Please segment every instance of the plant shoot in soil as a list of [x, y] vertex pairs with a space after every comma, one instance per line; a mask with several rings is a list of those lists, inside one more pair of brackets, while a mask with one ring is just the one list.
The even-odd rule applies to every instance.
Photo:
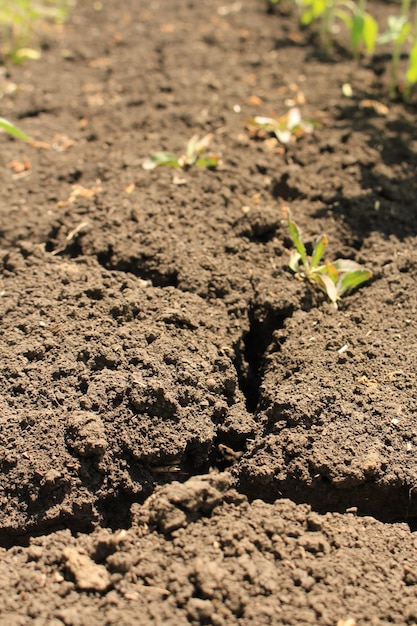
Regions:
[[[43, 25], [47, 20], [59, 23], [64, 21], [68, 13], [69, 6], [75, 2], [68, 0], [39, 0], [35, 2], [31, 0], [0, 0], [0, 25], [1, 43], [0, 52], [17, 65], [27, 59], [40, 59], [40, 53], [38, 49], [28, 47], [34, 38], [35, 28], [39, 31], [39, 25]], [[37, 33], [35, 38], [39, 38]]]
[[403, 87], [403, 94], [405, 99], [409, 98], [411, 86], [417, 82], [417, 6], [415, 12], [414, 24], [412, 23], [410, 15], [410, 8], [411, 0], [402, 0], [400, 12], [398, 15], [390, 15], [387, 20], [387, 31], [381, 34], [377, 41], [380, 43], [392, 43], [392, 53], [389, 92], [390, 97], [394, 97], [400, 85], [399, 71], [399, 67], [402, 50], [406, 44], [409, 48], [408, 61], [405, 79], [405, 84]]
[[[369, 53], [373, 53], [377, 39], [378, 27], [376, 20], [366, 9], [366, 0], [360, 0], [356, 2], [352, 0], [292, 0], [300, 12], [300, 22], [303, 27], [318, 24], [320, 43], [328, 52], [332, 51], [335, 35], [338, 31], [338, 22], [342, 22], [346, 27], [350, 35], [350, 45], [355, 56], [359, 56], [362, 47]], [[269, 0], [276, 5], [280, 0]]]
[[267, 134], [274, 134], [280, 143], [287, 144], [292, 140], [304, 134], [309, 134], [313, 132], [314, 128], [314, 122], [303, 120], [299, 107], [293, 107], [284, 115], [279, 117], [275, 116], [270, 117], [256, 116], [246, 121], [250, 132], [259, 136]]
[[334, 262], [322, 261], [328, 242], [328, 237], [324, 233], [317, 238], [311, 256], [307, 255], [306, 247], [302, 240], [299, 228], [292, 219], [289, 209], [285, 209], [284, 214], [286, 214], [289, 232], [296, 249], [291, 252], [289, 264], [290, 269], [294, 272], [297, 278], [308, 281], [322, 290], [337, 309], [339, 299], [347, 292], [367, 281], [372, 277], [372, 272], [353, 261], [348, 259], [338, 259]]
[[[389, 96], [394, 98], [397, 93], [401, 92], [405, 100], [409, 100], [412, 86], [417, 83], [417, 3], [414, 4], [414, 20], [412, 16], [412, 0], [402, 0], [398, 14], [391, 14], [387, 20], [387, 30], [378, 35], [379, 28], [376, 20], [367, 9], [366, 0], [290, 0], [292, 5], [297, 7], [300, 12], [300, 23], [304, 26], [311, 26], [318, 25], [318, 32], [321, 46], [331, 55], [335, 39], [336, 40], [340, 22], [345, 25], [350, 35], [350, 47], [354, 56], [358, 59], [362, 51], [373, 55], [376, 45], [383, 44], [391, 44], [391, 62], [389, 86]], [[402, 55], [407, 57], [405, 76], [400, 81], [400, 62]], [[268, 0], [268, 6], [277, 4], [283, 0]]]
[[200, 139], [197, 134], [193, 136], [187, 144], [185, 154], [178, 157], [175, 154], [167, 152], [156, 152], [142, 163], [142, 167], [147, 170], [152, 170], [160, 166], [166, 166], [176, 168], [188, 169], [194, 165], [198, 167], [214, 168], [218, 166], [220, 162], [220, 156], [212, 153], [208, 149], [212, 140], [213, 134], [208, 134]]

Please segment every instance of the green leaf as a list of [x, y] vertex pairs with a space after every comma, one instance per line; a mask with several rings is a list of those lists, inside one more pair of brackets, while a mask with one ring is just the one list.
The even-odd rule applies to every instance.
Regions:
[[31, 141], [31, 138], [13, 124], [4, 118], [0, 118], [0, 128], [9, 134], [17, 138], [21, 139], [25, 141]]
[[328, 239], [326, 235], [322, 234], [316, 241], [311, 260], [310, 264], [313, 271], [319, 263], [323, 256], [328, 243]]
[[393, 41], [400, 43], [404, 29], [408, 30], [407, 29], [407, 24], [409, 31], [410, 25], [407, 16], [403, 15], [390, 15], [387, 20], [388, 31], [381, 34], [378, 38], [378, 43], [382, 44], [387, 43]]
[[363, 38], [367, 52], [371, 54], [374, 52], [377, 39], [378, 35], [378, 25], [376, 21], [369, 13], [365, 13], [364, 17], [363, 32]]
[[210, 155], [208, 156], [198, 158], [195, 164], [196, 166], [201, 167], [214, 168], [218, 166], [220, 158], [216, 155]]
[[405, 42], [410, 31], [411, 27], [411, 23], [409, 21], [405, 22], [400, 32], [398, 37], [397, 42], [401, 44]]
[[328, 1], [326, 0], [313, 0], [312, 5], [313, 15], [314, 19], [318, 18], [319, 17], [325, 12], [328, 7]]
[[363, 283], [369, 280], [372, 276], [372, 272], [369, 270], [362, 268], [363, 269], [358, 269], [343, 276], [339, 283], [337, 287], [338, 292], [340, 296], [348, 291], [357, 287]]
[[409, 62], [406, 74], [407, 84], [413, 84], [417, 82], [417, 41], [413, 46], [410, 52], [409, 58]]
[[300, 21], [301, 25], [306, 26], [308, 26], [313, 21], [314, 17], [313, 11], [311, 9], [304, 11], [301, 16]]
[[300, 256], [301, 260], [304, 265], [308, 267], [307, 253], [304, 245], [301, 239], [299, 231], [297, 225], [289, 217], [288, 224], [289, 232], [294, 244], [295, 245]]
[[327, 263], [314, 268], [312, 272], [313, 275], [318, 274], [322, 275], [324, 274], [328, 274], [328, 272]]
[[411, 25], [406, 15], [402, 15], [396, 16], [392, 15], [388, 17], [388, 31], [391, 36], [391, 40], [392, 40], [398, 43], [403, 43], [410, 29]]
[[159, 166], [167, 166], [176, 168], [179, 167], [179, 163], [178, 159], [175, 154], [164, 152], [157, 152], [148, 158], [142, 163], [142, 167], [147, 170], [152, 170]]
[[360, 43], [363, 41], [364, 25], [365, 21], [363, 15], [359, 14], [354, 14], [351, 20], [350, 28], [351, 42], [352, 47], [355, 51], [359, 50]]
[[355, 51], [359, 51], [360, 44], [363, 42], [368, 53], [372, 53], [375, 48], [378, 32], [378, 25], [375, 19], [368, 13], [358, 13], [353, 15], [350, 28], [351, 36], [351, 43], [352, 47]]

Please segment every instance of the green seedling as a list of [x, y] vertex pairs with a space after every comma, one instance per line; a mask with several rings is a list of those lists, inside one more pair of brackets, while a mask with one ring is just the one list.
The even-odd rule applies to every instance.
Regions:
[[[388, 17], [387, 24], [388, 30], [378, 38], [378, 43], [392, 43], [391, 73], [390, 76], [389, 93], [390, 97], [394, 97], [399, 83], [399, 64], [401, 55], [401, 51], [403, 46], [409, 37], [411, 26], [407, 13], [402, 12], [400, 15], [396, 16], [392, 15]], [[402, 8], [404, 11], [404, 2]]]
[[68, 9], [74, 0], [0, 0], [0, 32], [2, 41], [1, 52], [15, 63], [20, 63], [26, 59], [37, 59], [41, 56], [38, 50], [28, 47], [34, 35], [38, 38], [39, 32], [39, 25], [43, 25], [45, 21], [62, 22], [68, 13]]
[[401, 6], [399, 15], [392, 15], [388, 17], [387, 24], [387, 31], [381, 34], [377, 41], [380, 43], [392, 43], [392, 54], [389, 93], [390, 97], [394, 97], [400, 85], [399, 68], [401, 54], [405, 44], [409, 50], [408, 57], [408, 64], [405, 79], [405, 85], [403, 94], [405, 99], [409, 98], [411, 86], [417, 82], [417, 7], [415, 11], [414, 25], [410, 18], [410, 8], [411, 0], [403, 0]]
[[4, 118], [0, 118], [0, 129], [13, 136], [17, 138], [28, 142], [31, 141], [31, 138], [13, 124]]
[[[416, 39], [411, 49], [409, 56], [408, 65], [406, 73], [406, 84], [404, 92], [404, 96], [405, 100], [409, 100], [410, 94], [411, 86], [417, 83], [417, 39]], [[416, 24], [415, 37], [417, 37], [417, 26]], [[417, 15], [417, 9], [416, 11], [416, 17]]]
[[[366, 0], [360, 0], [356, 2], [352, 0], [293, 0], [293, 4], [297, 5], [300, 12], [300, 22], [304, 27], [317, 23], [321, 45], [328, 51], [332, 50], [334, 37], [339, 29], [338, 25], [339, 21], [346, 26], [350, 34], [350, 42], [354, 55], [358, 56], [363, 47], [371, 55], [375, 48], [378, 32], [378, 26], [376, 21], [370, 13], [366, 11]], [[278, 4], [281, 0], [269, 0], [269, 6]]]
[[289, 232], [296, 249], [291, 252], [289, 266], [298, 278], [305, 280], [315, 285], [327, 294], [334, 307], [338, 308], [338, 302], [345, 293], [361, 285], [372, 277], [372, 272], [353, 261], [348, 259], [338, 259], [334, 262], [322, 261], [328, 242], [328, 237], [324, 233], [317, 239], [311, 256], [307, 255], [306, 247], [302, 240], [298, 226], [291, 218], [291, 214], [288, 209], [287, 215]]
[[[389, 96], [394, 97], [400, 92], [405, 100], [410, 99], [411, 89], [417, 82], [417, 3], [412, 3], [412, 0], [402, 0], [398, 14], [390, 15], [387, 21], [387, 30], [379, 35], [376, 19], [366, 10], [366, 0], [289, 0], [300, 9], [300, 21], [303, 26], [318, 24], [318, 28], [321, 44], [328, 52], [332, 51], [333, 43], [339, 29], [339, 23], [345, 24], [350, 34], [350, 42], [353, 53], [357, 58], [363, 50], [372, 55], [377, 44], [390, 44], [392, 57], [389, 82]], [[400, 61], [402, 54], [408, 58], [404, 77], [399, 77]], [[269, 6], [277, 4], [283, 0], [268, 0]], [[411, 17], [414, 10], [414, 18]]]
[[366, 11], [366, 0], [361, 0], [357, 3], [352, 0], [296, 0], [301, 12], [301, 25], [309, 25], [315, 22], [319, 22], [319, 34], [322, 45], [328, 50], [332, 49], [334, 35], [338, 28], [337, 22], [342, 22], [347, 28], [350, 34], [350, 42], [354, 55], [358, 56], [363, 46], [369, 54], [374, 52], [378, 33], [378, 26], [376, 21], [370, 13]]
[[312, 133], [314, 128], [314, 122], [303, 120], [300, 111], [298, 107], [293, 107], [285, 115], [280, 117], [276, 116], [268, 117], [257, 116], [248, 120], [247, 123], [249, 130], [259, 134], [259, 131], [275, 135], [279, 142], [283, 144], [288, 144], [292, 139], [304, 134]]
[[142, 167], [147, 170], [152, 170], [160, 166], [166, 166], [176, 168], [188, 169], [192, 166], [214, 168], [218, 166], [220, 162], [220, 158], [218, 155], [208, 152], [208, 149], [212, 139], [212, 135], [208, 134], [201, 139], [196, 135], [191, 138], [187, 145], [185, 154], [178, 157], [175, 154], [167, 152], [157, 152], [148, 158], [142, 163]]
[[416, 3], [414, 15], [413, 36], [411, 42], [411, 49], [409, 54], [408, 65], [406, 75], [406, 85], [404, 95], [405, 99], [408, 99], [410, 95], [410, 89], [413, 84], [417, 83], [417, 3]]

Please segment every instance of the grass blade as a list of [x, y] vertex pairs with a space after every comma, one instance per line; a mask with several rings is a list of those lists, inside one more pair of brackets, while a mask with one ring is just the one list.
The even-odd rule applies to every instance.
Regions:
[[0, 118], [0, 128], [9, 134], [17, 138], [21, 139], [25, 141], [31, 141], [31, 138], [13, 124], [4, 118]]

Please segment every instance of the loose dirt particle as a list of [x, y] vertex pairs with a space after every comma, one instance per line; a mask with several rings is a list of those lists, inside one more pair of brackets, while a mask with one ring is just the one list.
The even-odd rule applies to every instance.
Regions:
[[65, 564], [75, 578], [76, 585], [80, 590], [84, 590], [104, 592], [108, 589], [111, 583], [110, 576], [106, 569], [103, 565], [96, 564], [88, 555], [80, 553], [77, 549], [69, 547], [63, 550], [63, 556], [65, 560]]

